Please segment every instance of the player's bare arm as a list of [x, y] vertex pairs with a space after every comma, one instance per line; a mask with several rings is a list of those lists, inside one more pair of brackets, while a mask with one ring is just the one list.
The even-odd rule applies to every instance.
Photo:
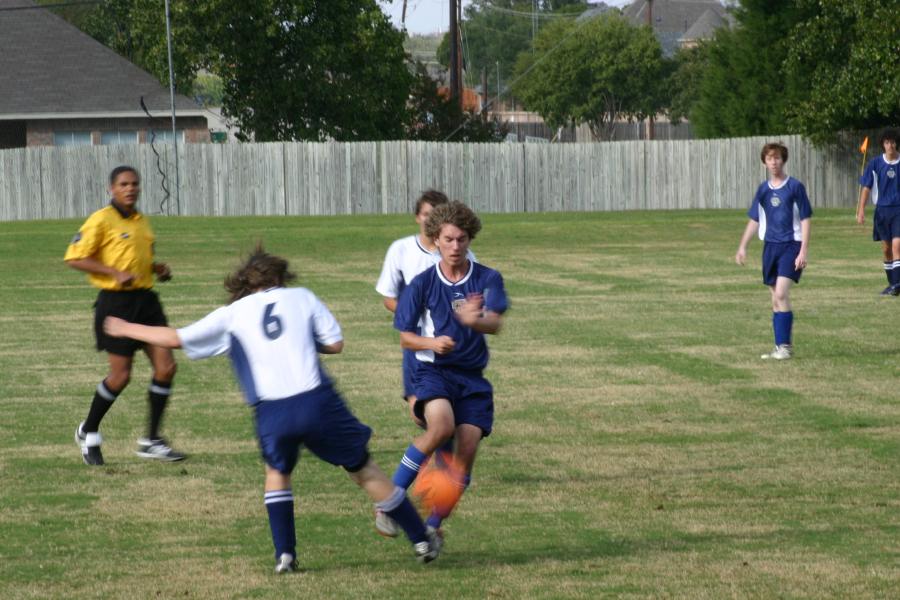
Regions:
[[389, 297], [385, 296], [383, 299], [383, 304], [387, 310], [395, 314], [398, 301], [397, 298]]
[[865, 207], [869, 198], [871, 190], [867, 187], [861, 187], [856, 215], [856, 222], [861, 225], [865, 223]]
[[454, 340], [448, 336], [440, 336], [433, 338], [420, 336], [411, 332], [400, 332], [400, 339], [402, 348], [415, 351], [426, 350], [430, 350], [442, 355], [451, 352], [455, 346]]
[[147, 343], [151, 345], [166, 348], [181, 348], [181, 342], [176, 330], [170, 327], [158, 326], [149, 326], [132, 323], [116, 317], [105, 317], [104, 322], [104, 331], [108, 336], [123, 338], [129, 338]]
[[120, 271], [104, 264], [95, 258], [88, 257], [79, 259], [72, 259], [65, 261], [69, 266], [77, 270], [89, 273], [112, 276], [120, 285], [126, 286], [133, 282], [135, 275], [126, 271]]
[[739, 265], [744, 266], [746, 259], [747, 247], [751, 239], [758, 232], [759, 223], [750, 218], [740, 241], [738, 249], [735, 256], [735, 262]]
[[157, 281], [164, 282], [171, 280], [172, 276], [172, 272], [170, 267], [167, 263], [157, 262], [153, 262], [152, 267], [153, 271], [157, 277]]
[[807, 218], [801, 221], [801, 247], [795, 260], [795, 268], [798, 270], [804, 269], [808, 264], [808, 257], [807, 259], [811, 227], [811, 220]]
[[462, 305], [455, 311], [454, 315], [460, 323], [480, 333], [487, 334], [494, 334], [498, 333], [502, 325], [502, 317], [500, 314], [490, 311], [484, 309], [484, 297], [480, 294], [470, 294]]
[[338, 354], [342, 352], [344, 344], [342, 340], [326, 345], [322, 344], [317, 344], [316, 347], [317, 352], [324, 354]]

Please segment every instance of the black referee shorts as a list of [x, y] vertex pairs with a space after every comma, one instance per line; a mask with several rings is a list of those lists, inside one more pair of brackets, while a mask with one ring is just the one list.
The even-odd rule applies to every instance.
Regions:
[[94, 325], [97, 351], [102, 350], [113, 354], [125, 356], [133, 356], [136, 351], [144, 347], [144, 343], [125, 338], [114, 338], [106, 335], [103, 330], [103, 321], [108, 316], [118, 317], [130, 322], [146, 325], [157, 326], [167, 326], [168, 322], [157, 294], [150, 289], [140, 289], [127, 291], [117, 291], [101, 290], [94, 305]]

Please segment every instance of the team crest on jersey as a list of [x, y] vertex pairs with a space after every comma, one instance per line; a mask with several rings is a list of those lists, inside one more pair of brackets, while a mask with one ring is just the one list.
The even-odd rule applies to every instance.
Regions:
[[894, 178], [896, 174], [894, 170], [893, 169], [889, 169], [886, 174], [887, 174], [887, 177], [892, 179]]
[[779, 197], [773, 195], [771, 199], [771, 204], [773, 207], [777, 207], [781, 205], [781, 201]]
[[82, 238], [81, 232], [77, 232], [73, 237], [70, 243], [70, 244], [74, 244], [80, 241]]
[[459, 312], [459, 310], [465, 303], [465, 296], [460, 292], [454, 292], [454, 297], [451, 304], [452, 308], [453, 308], [454, 312]]

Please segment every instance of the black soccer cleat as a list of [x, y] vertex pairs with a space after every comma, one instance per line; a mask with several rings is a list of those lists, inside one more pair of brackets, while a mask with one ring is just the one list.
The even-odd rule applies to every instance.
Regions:
[[81, 450], [84, 463], [91, 466], [100, 466], [104, 465], [104, 461], [100, 447], [102, 442], [102, 438], [99, 432], [87, 433], [83, 431], [83, 422], [76, 428], [75, 439]]
[[894, 295], [893, 293], [894, 289], [894, 285], [892, 284], [883, 289], [880, 293], [881, 296], [889, 296]]

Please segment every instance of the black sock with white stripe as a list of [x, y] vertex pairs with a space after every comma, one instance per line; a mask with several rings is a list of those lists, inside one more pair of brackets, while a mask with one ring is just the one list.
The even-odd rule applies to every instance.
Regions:
[[84, 432], [97, 432], [102, 420], [122, 390], [114, 391], [109, 388], [104, 380], [97, 386], [89, 411], [88, 415], [84, 422], [83, 429]]
[[893, 263], [889, 261], [885, 261], [883, 264], [886, 277], [889, 285], [893, 285], [893, 276], [892, 278]]
[[150, 387], [148, 391], [148, 399], [150, 410], [148, 429], [148, 440], [155, 440], [160, 439], [159, 431], [161, 424], [164, 411], [171, 393], [171, 382], [162, 382], [152, 378]]

